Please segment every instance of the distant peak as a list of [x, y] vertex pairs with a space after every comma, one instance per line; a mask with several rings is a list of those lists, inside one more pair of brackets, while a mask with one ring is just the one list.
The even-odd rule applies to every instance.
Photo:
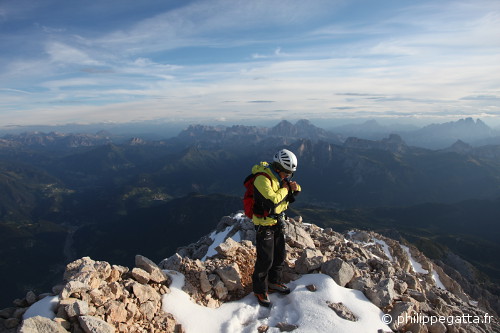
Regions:
[[286, 120], [283, 120], [279, 122], [275, 127], [292, 127], [293, 125], [290, 121]]
[[461, 140], [457, 140], [453, 145], [454, 146], [469, 146], [470, 148], [470, 145]]
[[306, 119], [300, 119], [302, 120], [298, 120], [296, 123], [296, 126], [302, 126], [306, 125], [308, 126], [312, 125], [310, 121]]

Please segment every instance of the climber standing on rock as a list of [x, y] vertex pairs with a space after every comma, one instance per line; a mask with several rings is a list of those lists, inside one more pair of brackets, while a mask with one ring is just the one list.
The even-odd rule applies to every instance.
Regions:
[[293, 152], [283, 148], [275, 154], [272, 163], [262, 162], [252, 167], [252, 173], [245, 181], [246, 186], [253, 180], [253, 204], [250, 210], [245, 209], [246, 215], [252, 218], [256, 231], [256, 246], [257, 256], [252, 277], [253, 285], [253, 291], [258, 300], [259, 304], [269, 307], [271, 303], [268, 296], [268, 292], [278, 292], [284, 294], [290, 293], [290, 289], [282, 283], [282, 272], [285, 259], [285, 239], [283, 230], [286, 217], [284, 213], [289, 203], [293, 202], [302, 189], [296, 182], [291, 180], [297, 167], [297, 159]]

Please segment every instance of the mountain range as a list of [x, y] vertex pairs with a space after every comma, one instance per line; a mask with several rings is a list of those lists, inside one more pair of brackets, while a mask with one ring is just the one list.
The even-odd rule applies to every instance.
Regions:
[[[0, 285], [7, 286], [2, 292], [6, 301], [31, 289], [41, 289], [56, 278], [68, 261], [86, 255], [128, 266], [131, 256], [140, 250], [155, 260], [174, 252], [176, 248], [205, 234], [213, 227], [213, 218], [241, 209], [242, 183], [255, 163], [271, 159], [277, 149], [290, 148], [299, 158], [299, 169], [294, 178], [305, 188], [294, 208], [304, 214], [317, 214], [316, 224], [327, 226], [339, 214], [345, 214], [342, 223], [377, 230], [377, 220], [387, 229], [404, 230], [404, 237], [426, 246], [428, 255], [437, 260], [445, 260], [444, 253], [453, 253], [469, 261], [482, 272], [484, 281], [500, 281], [498, 263], [489, 256], [480, 256], [481, 248], [496, 254], [496, 243], [489, 240], [488, 235], [498, 235], [498, 226], [489, 222], [490, 233], [475, 234], [475, 215], [487, 214], [488, 222], [499, 218], [497, 210], [484, 208], [500, 197], [500, 146], [490, 145], [477, 147], [460, 140], [446, 148], [435, 150], [412, 146], [398, 133], [378, 140], [342, 136], [315, 126], [305, 120], [294, 123], [283, 121], [272, 127], [191, 125], [174, 137], [158, 140], [139, 137], [117, 138], [107, 131], [95, 134], [45, 133], [38, 132], [4, 136], [0, 141], [0, 266], [3, 273], [0, 279]], [[438, 216], [447, 217], [446, 225], [429, 225], [421, 221], [433, 216], [433, 204], [441, 205]], [[454, 220], [464, 224], [459, 233], [448, 233]], [[460, 208], [464, 202], [477, 202], [466, 215]], [[148, 240], [160, 237], [169, 240], [163, 245]], [[40, 279], [32, 279], [33, 271], [40, 272]], [[431, 237], [425, 231], [438, 233], [439, 237]], [[378, 215], [383, 207], [390, 213]], [[172, 227], [179, 232], [174, 234], [169, 232]], [[458, 243], [457, 236], [467, 240]], [[411, 216], [423, 216], [420, 221]], [[467, 233], [476, 237], [466, 239]], [[399, 208], [405, 213], [397, 214]]]
[[479, 146], [491, 144], [500, 144], [500, 130], [490, 127], [479, 119], [467, 118], [445, 123], [435, 123], [419, 128], [413, 125], [381, 125], [375, 120], [370, 120], [360, 124], [353, 124], [330, 128], [330, 131], [345, 137], [357, 137], [372, 140], [378, 140], [391, 134], [399, 134], [409, 145], [432, 149], [444, 149], [459, 140], [466, 142], [474, 146]]

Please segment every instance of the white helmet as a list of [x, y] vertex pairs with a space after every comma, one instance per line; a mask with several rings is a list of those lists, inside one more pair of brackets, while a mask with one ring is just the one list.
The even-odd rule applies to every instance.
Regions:
[[291, 172], [295, 172], [297, 167], [297, 159], [294, 153], [286, 149], [283, 149], [279, 151], [274, 155], [273, 161], [279, 163], [284, 169], [289, 171]]

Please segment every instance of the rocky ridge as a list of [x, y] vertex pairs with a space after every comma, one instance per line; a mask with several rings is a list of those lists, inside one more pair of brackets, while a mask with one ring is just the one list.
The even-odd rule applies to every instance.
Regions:
[[[64, 277], [64, 284], [54, 287], [52, 294], [38, 295], [29, 292], [24, 299], [15, 301], [14, 307], [0, 311], [0, 331], [5, 332], [184, 332], [173, 316], [161, 310], [161, 296], [170, 292], [169, 269], [183, 273], [185, 277], [184, 289], [195, 303], [217, 309], [222, 303], [240, 299], [251, 292], [251, 275], [255, 258], [255, 233], [252, 222], [238, 214], [222, 218], [213, 234], [205, 236], [197, 242], [178, 249], [177, 253], [157, 265], [141, 255], [136, 256], [136, 267], [130, 269], [85, 257], [68, 264]], [[425, 323], [392, 320], [390, 328], [399, 332], [500, 332], [500, 326], [496, 314], [486, 305], [471, 299], [457, 282], [415, 248], [375, 233], [357, 230], [342, 235], [330, 229], [322, 229], [315, 225], [302, 223], [301, 218], [297, 217], [286, 221], [287, 255], [284, 275], [287, 282], [298, 279], [302, 274], [321, 273], [329, 276], [340, 286], [362, 291], [367, 298], [393, 319], [419, 316], [451, 318], [487, 318], [484, 322]], [[40, 299], [53, 299], [54, 318], [35, 317], [27, 318], [32, 305]], [[356, 316], [341, 303], [329, 303], [329, 307], [339, 316], [347, 320], [356, 321]], [[301, 328], [291, 323], [280, 323], [280, 331]], [[223, 243], [213, 244], [216, 233], [225, 235]], [[312, 285], [307, 288], [313, 293], [316, 287]], [[260, 327], [265, 332], [269, 327]]]

